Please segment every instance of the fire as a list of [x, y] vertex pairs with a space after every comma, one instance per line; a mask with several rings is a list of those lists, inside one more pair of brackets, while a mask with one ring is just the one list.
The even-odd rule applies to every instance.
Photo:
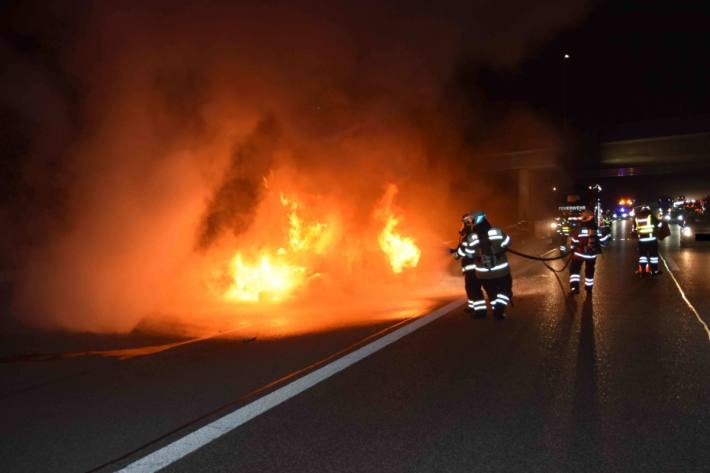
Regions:
[[403, 237], [394, 231], [399, 222], [395, 216], [391, 215], [386, 222], [385, 227], [379, 235], [378, 239], [381, 249], [387, 256], [393, 272], [400, 273], [406, 268], [413, 268], [417, 266], [421, 255], [421, 251], [417, 246], [412, 238], [408, 237]]
[[263, 254], [257, 261], [245, 262], [241, 253], [237, 253], [231, 263], [231, 270], [233, 277], [233, 283], [224, 296], [229, 299], [247, 302], [271, 301], [275, 302], [280, 300], [289, 294], [303, 283], [305, 279], [306, 267], [291, 265], [286, 262], [277, 260], [268, 254]]
[[406, 268], [413, 268], [417, 266], [422, 252], [411, 237], [402, 236], [394, 230], [399, 223], [400, 219], [395, 216], [392, 210], [392, 202], [399, 188], [392, 184], [388, 186], [382, 201], [382, 205], [377, 214], [382, 218], [386, 218], [385, 226], [378, 236], [378, 241], [381, 249], [385, 253], [389, 260], [390, 265], [394, 273], [400, 273]]
[[289, 222], [287, 244], [274, 250], [265, 250], [256, 258], [247, 259], [238, 251], [230, 263], [231, 284], [225, 294], [226, 299], [244, 302], [281, 301], [306, 283], [308, 279], [318, 276], [319, 274], [310, 270], [307, 263], [313, 262], [311, 256], [325, 253], [332, 239], [331, 225], [321, 222], [307, 223], [299, 213], [300, 203], [281, 194], [280, 199], [282, 207], [288, 210], [287, 218]]
[[[332, 215], [324, 215], [325, 210], [319, 197], [305, 195], [295, 198], [292, 191], [288, 195], [270, 190], [263, 212], [268, 221], [285, 223], [260, 227], [254, 232], [259, 242], [252, 252], [238, 250], [231, 259], [228, 270], [229, 285], [223, 295], [228, 300], [245, 303], [280, 302], [294, 295], [314, 278], [322, 276], [330, 268], [334, 271], [350, 271], [349, 265], [332, 263], [348, 260], [349, 255], [356, 259], [367, 257], [369, 249], [377, 244], [386, 257], [392, 272], [398, 274], [409, 268], [416, 268], [422, 252], [412, 237], [402, 235], [397, 231], [403, 216], [393, 211], [393, 200], [398, 188], [391, 184], [374, 210], [373, 221], [378, 227], [363, 228], [364, 233], [346, 239], [335, 230], [341, 219]], [[344, 210], [336, 204], [334, 212], [344, 214]]]
[[299, 208], [299, 203], [295, 201], [291, 201], [282, 195], [280, 198], [282, 204], [290, 209], [288, 216], [290, 227], [288, 231], [289, 237], [289, 248], [294, 252], [312, 251], [317, 254], [323, 254], [331, 240], [328, 223], [315, 222], [309, 225], [304, 225], [303, 217], [300, 217], [297, 211]]

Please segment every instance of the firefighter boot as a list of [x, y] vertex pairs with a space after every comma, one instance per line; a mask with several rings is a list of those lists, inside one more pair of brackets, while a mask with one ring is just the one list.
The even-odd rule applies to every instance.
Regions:
[[506, 319], [505, 310], [505, 306], [498, 304], [496, 306], [493, 311], [494, 315], [497, 320], [504, 320]]

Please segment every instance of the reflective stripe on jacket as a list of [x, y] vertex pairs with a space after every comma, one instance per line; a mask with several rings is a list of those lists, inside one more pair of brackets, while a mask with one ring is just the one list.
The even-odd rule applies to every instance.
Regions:
[[505, 251], [510, 245], [511, 240], [510, 236], [498, 228], [490, 228], [487, 233], [488, 240], [490, 241], [490, 250], [485, 252], [481, 241], [476, 233], [472, 233], [468, 235], [466, 240], [468, 253], [473, 259], [473, 263], [464, 266], [462, 271], [475, 270], [477, 277], [481, 279], [493, 279], [505, 276], [509, 274], [509, 264], [506, 256]]
[[577, 229], [571, 239], [575, 257], [585, 259], [594, 259], [599, 252], [600, 254], [600, 248], [597, 231], [597, 225], [593, 222], [587, 222], [581, 224]]
[[642, 218], [635, 218], [636, 229], [639, 235], [649, 236], [653, 235], [655, 231], [655, 227], [653, 223], [651, 215], [646, 216], [648, 217]]

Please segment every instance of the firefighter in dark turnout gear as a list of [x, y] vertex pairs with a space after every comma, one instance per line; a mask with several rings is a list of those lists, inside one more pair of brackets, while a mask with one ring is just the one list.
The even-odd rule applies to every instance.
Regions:
[[457, 255], [465, 255], [468, 261], [462, 265], [463, 274], [474, 273], [476, 280], [480, 282], [474, 287], [469, 295], [469, 306], [473, 309], [475, 317], [484, 318], [486, 314], [486, 303], [481, 290], [481, 285], [488, 296], [495, 317], [501, 320], [505, 318], [505, 311], [512, 298], [512, 280], [505, 251], [509, 247], [511, 239], [500, 229], [491, 226], [482, 210], [469, 213], [468, 215], [473, 222], [473, 230], [459, 246]]
[[583, 263], [585, 266], [585, 289], [591, 292], [593, 288], [596, 259], [601, 250], [600, 243], [598, 237], [598, 229], [591, 214], [585, 211], [582, 215], [582, 220], [574, 233], [571, 237], [571, 242], [573, 250], [572, 259], [570, 263], [570, 285], [571, 293], [575, 294], [579, 293], [581, 278], [581, 268]]
[[637, 274], [650, 273], [654, 275], [662, 274], [659, 270], [658, 236], [658, 232], [662, 224], [653, 214], [649, 206], [642, 206], [634, 220], [634, 230], [638, 238], [638, 246], [639, 256]]
[[461, 261], [461, 265], [465, 280], [465, 288], [467, 296], [467, 306], [464, 310], [476, 318], [483, 318], [486, 314], [486, 304], [482, 297], [481, 288], [481, 283], [471, 265], [474, 263], [474, 250], [468, 248], [468, 236], [474, 232], [474, 217], [472, 213], [462, 215], [462, 227], [459, 232], [459, 244], [454, 254], [455, 258]]

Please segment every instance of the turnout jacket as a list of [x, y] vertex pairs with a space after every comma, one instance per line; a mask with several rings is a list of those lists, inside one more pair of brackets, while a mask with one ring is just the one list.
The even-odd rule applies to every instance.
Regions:
[[460, 234], [458, 247], [454, 253], [455, 259], [460, 260], [463, 273], [466, 272], [465, 267], [474, 263], [473, 258], [474, 254], [465, 250], [468, 248], [468, 241], [469, 237], [472, 233], [472, 231], [464, 231], [462, 230]]
[[465, 239], [461, 242], [457, 251], [457, 257], [463, 257], [472, 262], [462, 265], [462, 272], [474, 271], [479, 279], [493, 279], [502, 277], [510, 274], [509, 265], [505, 251], [510, 246], [511, 237], [498, 228], [492, 227], [485, 231], [479, 237], [479, 232], [473, 232], [467, 235]]
[[588, 222], [581, 222], [571, 237], [572, 248], [574, 253], [574, 258], [589, 259], [595, 259], [597, 254], [601, 253], [601, 247], [599, 239], [599, 235], [597, 226], [595, 222], [590, 221]]
[[645, 242], [656, 241], [662, 222], [657, 219], [652, 213], [643, 217], [636, 217], [634, 220], [634, 228], [638, 236], [639, 242]]

